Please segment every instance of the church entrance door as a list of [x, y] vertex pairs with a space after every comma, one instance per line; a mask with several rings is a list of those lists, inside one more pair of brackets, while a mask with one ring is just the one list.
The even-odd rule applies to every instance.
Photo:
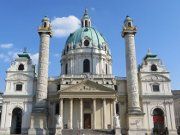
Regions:
[[164, 114], [163, 110], [159, 109], [161, 108], [156, 108], [155, 110], [154, 108], [153, 115], [153, 120], [154, 126], [153, 133], [156, 135], [157, 134], [158, 135], [162, 135], [160, 134], [166, 135], [167, 130], [166, 132], [167, 129], [165, 128], [164, 121]]
[[21, 130], [22, 120], [22, 110], [19, 108], [15, 108], [12, 113], [11, 129], [11, 134], [21, 134]]
[[89, 113], [85, 114], [84, 115], [84, 129], [91, 129], [91, 114]]

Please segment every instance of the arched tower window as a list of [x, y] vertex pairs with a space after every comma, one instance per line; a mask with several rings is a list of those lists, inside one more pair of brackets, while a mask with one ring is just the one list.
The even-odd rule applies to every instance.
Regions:
[[131, 27], [132, 26], [131, 22], [128, 22], [128, 27]]
[[83, 63], [83, 72], [86, 73], [90, 72], [90, 61], [87, 59], [85, 59]]
[[48, 27], [47, 26], [47, 22], [44, 22], [44, 28]]
[[21, 63], [18, 67], [19, 72], [20, 71], [23, 71], [24, 69], [24, 65], [22, 64]]
[[157, 71], [157, 66], [154, 64], [152, 64], [151, 67], [151, 71]]
[[88, 20], [85, 20], [85, 27], [88, 27]]
[[66, 64], [65, 67], [65, 74], [68, 74], [68, 64]]

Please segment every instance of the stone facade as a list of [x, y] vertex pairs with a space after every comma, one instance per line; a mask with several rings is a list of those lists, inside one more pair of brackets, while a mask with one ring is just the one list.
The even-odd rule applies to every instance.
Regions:
[[175, 117], [176, 127], [178, 130], [178, 134], [180, 134], [180, 90], [174, 90], [172, 91], [173, 95], [174, 103]]
[[6, 84], [6, 88], [3, 97], [2, 114], [0, 134], [28, 134], [32, 135], [37, 134], [64, 134], [115, 134], [132, 135], [156, 134], [164, 133], [168, 131], [170, 135], [176, 134], [175, 118], [174, 113], [173, 98], [171, 90], [169, 73], [159, 58], [155, 55], [148, 52], [139, 68], [137, 68], [135, 45], [135, 34], [137, 30], [134, 26], [130, 17], [126, 17], [124, 24], [122, 35], [125, 39], [126, 51], [126, 61], [127, 77], [116, 77], [112, 75], [112, 62], [111, 53], [108, 44], [103, 36], [91, 26], [91, 20], [86, 10], [81, 20], [82, 26], [68, 37], [64, 49], [62, 50], [61, 65], [61, 72], [59, 77], [48, 77], [49, 46], [51, 34], [50, 20], [46, 17], [43, 19], [42, 24], [39, 29], [40, 39], [40, 54], [38, 72], [37, 76], [35, 72], [35, 66], [32, 64], [31, 59], [27, 52], [20, 53], [7, 71]]

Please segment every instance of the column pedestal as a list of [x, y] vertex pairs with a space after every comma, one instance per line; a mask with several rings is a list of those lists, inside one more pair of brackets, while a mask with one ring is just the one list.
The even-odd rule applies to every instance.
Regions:
[[62, 135], [62, 128], [58, 127], [56, 127], [55, 135]]
[[28, 131], [28, 135], [46, 135], [50, 134], [48, 133], [47, 124], [47, 115], [44, 113], [39, 112], [39, 113], [37, 112], [33, 113], [32, 111], [31, 118], [31, 122], [30, 129]]
[[137, 135], [135, 134], [140, 135], [146, 135], [144, 134], [148, 132], [147, 131], [144, 127], [144, 123], [143, 118], [144, 120], [144, 114], [140, 115], [128, 115], [128, 126], [129, 130], [128, 131], [128, 135]]

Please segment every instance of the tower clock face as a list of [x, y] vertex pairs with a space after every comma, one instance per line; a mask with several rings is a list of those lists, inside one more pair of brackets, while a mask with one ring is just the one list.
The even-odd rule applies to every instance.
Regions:
[[89, 46], [89, 40], [86, 39], [84, 42], [85, 47], [86, 46]]

